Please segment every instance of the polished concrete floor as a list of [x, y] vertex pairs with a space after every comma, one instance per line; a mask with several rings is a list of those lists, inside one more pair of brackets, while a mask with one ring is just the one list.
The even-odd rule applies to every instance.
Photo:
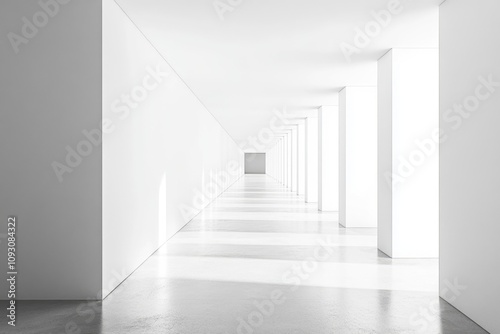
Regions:
[[357, 333], [436, 333], [463, 334], [486, 333], [480, 327], [438, 297], [438, 260], [392, 260], [376, 250], [376, 229], [343, 229], [338, 226], [336, 213], [319, 213], [315, 204], [305, 204], [303, 198], [293, 195], [268, 176], [249, 175], [241, 179], [207, 208], [142, 265], [138, 270], [102, 303], [82, 302], [20, 302], [18, 320], [19, 326], [15, 330], [3, 328], [1, 332], [31, 334], [38, 333], [114, 333], [118, 334], [139, 333], [217, 334], [252, 333], [288, 334]]

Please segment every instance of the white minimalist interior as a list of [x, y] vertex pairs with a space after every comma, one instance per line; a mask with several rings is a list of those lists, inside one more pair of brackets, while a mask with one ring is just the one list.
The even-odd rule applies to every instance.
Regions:
[[[361, 333], [500, 334], [498, 314], [500, 295], [500, 247], [495, 238], [500, 235], [498, 132], [500, 100], [500, 3], [495, 0], [311, 0], [241, 1], [231, 0], [189, 1], [159, 0], [11, 0], [0, 3], [0, 156], [0, 213], [18, 218], [15, 254], [18, 260], [15, 297], [11, 295], [12, 281], [0, 280], [0, 300], [16, 306], [14, 314], [5, 308], [0, 323], [0, 333], [147, 333], [216, 334]], [[0, 266], [6, 276], [13, 252], [7, 224], [0, 224]]]

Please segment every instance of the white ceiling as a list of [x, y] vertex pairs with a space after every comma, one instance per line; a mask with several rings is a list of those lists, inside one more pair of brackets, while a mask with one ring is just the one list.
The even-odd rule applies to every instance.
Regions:
[[377, 36], [372, 38], [368, 46], [352, 56], [352, 61], [347, 60], [339, 46], [344, 42], [353, 45], [357, 27], [363, 29], [368, 22], [373, 21], [372, 11], [380, 11], [396, 0], [220, 0], [219, 3], [235, 3], [233, 10], [225, 12], [223, 21], [215, 9], [213, 0], [117, 0], [118, 3], [233, 138], [238, 143], [243, 143], [250, 135], [256, 135], [264, 128], [268, 128], [274, 109], [284, 109], [302, 116], [316, 111], [320, 105], [337, 105], [338, 91], [346, 85], [367, 86], [376, 86], [376, 60], [392, 47], [438, 47], [438, 7], [442, 0], [400, 0], [402, 12], [393, 16], [390, 24]]

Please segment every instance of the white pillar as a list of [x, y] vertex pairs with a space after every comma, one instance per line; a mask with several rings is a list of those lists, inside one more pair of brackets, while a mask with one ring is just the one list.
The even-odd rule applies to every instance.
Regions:
[[439, 163], [438, 146], [433, 139], [439, 126], [439, 56], [438, 49], [393, 49], [383, 56], [378, 63], [378, 234], [378, 246], [381, 251], [394, 258], [432, 258], [438, 256], [439, 209]]
[[338, 106], [323, 106], [319, 108], [318, 127], [319, 148], [318, 153], [318, 209], [321, 211], [338, 211], [339, 205], [339, 125], [339, 121]]
[[266, 173], [272, 177], [274, 177], [274, 154], [273, 156], [274, 147], [267, 152], [266, 157], [266, 162], [268, 162], [269, 166], [269, 170], [266, 170]]
[[274, 177], [278, 182], [278, 148], [279, 140], [277, 139], [276, 138], [275, 143], [273, 150], [274, 161], [273, 165], [274, 165], [273, 171], [274, 175]]
[[274, 177], [277, 181], [278, 179], [278, 144], [276, 144], [273, 150], [273, 157], [274, 162], [273, 163], [274, 167], [273, 169]]
[[278, 179], [280, 184], [283, 185], [284, 183], [284, 178], [283, 155], [283, 137], [280, 137], [278, 144]]
[[286, 135], [286, 162], [287, 166], [286, 170], [287, 176], [286, 183], [289, 190], [291, 190], [292, 184], [292, 138], [291, 131], [288, 131]]
[[270, 152], [269, 150], [265, 152], [265, 174], [269, 175], [270, 173]]
[[310, 203], [314, 203], [318, 202], [318, 117], [307, 117], [305, 123], [305, 135], [306, 139], [305, 156], [305, 202]]
[[275, 176], [277, 181], [280, 182], [280, 139], [278, 138], [276, 139], [275, 154]]
[[277, 145], [275, 145], [273, 149], [273, 176], [276, 180], [277, 178]]
[[290, 135], [291, 139], [291, 144], [290, 149], [291, 155], [290, 159], [291, 163], [291, 184], [290, 191], [295, 192], [297, 192], [298, 180], [297, 181], [298, 169], [297, 171], [298, 165], [298, 141], [297, 126], [293, 126], [291, 129]]
[[290, 153], [288, 149], [288, 142], [289, 142], [287, 133], [283, 138], [283, 163], [284, 169], [283, 167], [284, 183], [283, 181], [284, 186], [288, 188], [289, 187], [288, 178], [289, 173], [288, 172], [288, 168], [289, 166], [288, 161], [288, 157]]
[[345, 227], [377, 227], [377, 221], [377, 91], [377, 87], [346, 87], [339, 92], [339, 153], [339, 223]]
[[266, 152], [266, 162], [268, 166], [267, 168], [266, 166], [266, 174], [274, 178], [274, 153], [275, 145], [274, 143], [273, 147]]
[[298, 129], [298, 146], [297, 151], [298, 159], [297, 163], [298, 167], [297, 178], [297, 195], [305, 195], [305, 142], [306, 144], [305, 135], [305, 120], [301, 120], [298, 124], [297, 131]]
[[280, 158], [280, 181], [281, 185], [285, 186], [285, 136], [282, 136], [280, 140], [280, 154], [279, 152]]

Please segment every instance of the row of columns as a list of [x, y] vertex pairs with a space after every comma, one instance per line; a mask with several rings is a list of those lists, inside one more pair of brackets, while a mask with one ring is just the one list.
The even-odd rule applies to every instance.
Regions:
[[339, 94], [338, 105], [326, 105], [319, 108], [317, 114], [293, 122], [287, 129], [276, 135], [276, 143], [267, 153], [269, 161], [267, 173], [293, 192], [303, 196], [306, 203], [317, 203], [320, 211], [339, 212], [339, 224], [345, 228], [378, 227], [378, 248], [393, 258], [438, 257], [439, 159], [436, 132], [439, 132], [439, 72], [438, 68], [439, 56], [437, 49], [392, 49], [378, 60], [378, 87], [344, 87]]

